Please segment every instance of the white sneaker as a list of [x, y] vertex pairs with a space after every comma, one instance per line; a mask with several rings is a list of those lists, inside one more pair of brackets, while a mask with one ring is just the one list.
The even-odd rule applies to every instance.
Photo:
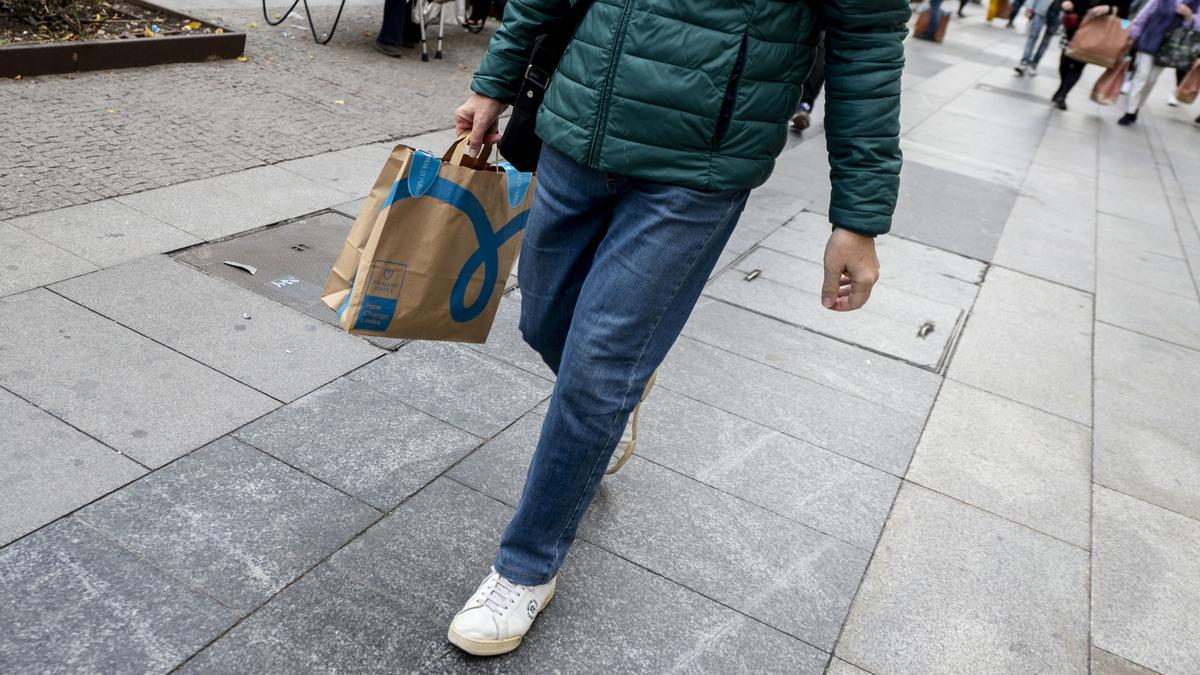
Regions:
[[545, 584], [530, 586], [516, 584], [505, 579], [493, 568], [473, 596], [451, 622], [447, 637], [450, 642], [469, 654], [477, 656], [489, 656], [505, 654], [517, 648], [536, 617], [554, 597], [556, 578]]
[[1175, 95], [1171, 94], [1167, 100], [1167, 105], [1171, 107], [1179, 107], [1180, 103]]
[[1027, 75], [1034, 78], [1037, 74], [1037, 64], [1029, 64], [1027, 67]]
[[606, 475], [614, 474], [623, 467], [633, 454], [636, 448], [637, 440], [637, 422], [641, 405], [649, 395], [656, 381], [657, 372], [655, 371], [648, 382], [641, 398], [633, 411], [610, 460]]

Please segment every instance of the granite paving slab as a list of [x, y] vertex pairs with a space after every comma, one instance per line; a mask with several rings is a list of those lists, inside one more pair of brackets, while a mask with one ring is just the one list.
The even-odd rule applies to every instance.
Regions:
[[1173, 217], [1165, 198], [1160, 196], [1156, 198], [1146, 194], [1138, 194], [1134, 195], [1102, 190], [1098, 194], [1098, 211], [1133, 220], [1152, 226], [1172, 227], [1174, 223]]
[[224, 438], [199, 450], [79, 511], [79, 517], [143, 559], [200, 588], [229, 607], [250, 611], [371, 524], [381, 513], [234, 439]]
[[[864, 308], [853, 313], [832, 312], [819, 303], [824, 270], [821, 265], [759, 247], [711, 282], [705, 292], [706, 296], [722, 300], [814, 331], [931, 369], [936, 369], [940, 366], [963, 313], [959, 308], [915, 295], [881, 282], [873, 288], [871, 300]], [[922, 337], [921, 328], [929, 323], [933, 329]], [[747, 276], [757, 270], [760, 274], [748, 281]]]
[[1092, 224], [1096, 218], [1096, 182], [1094, 178], [1056, 169], [1042, 164], [1035, 163], [1030, 166], [1020, 190], [1020, 196], [1026, 198], [1023, 205], [1028, 208], [1021, 214], [1030, 217], [1039, 217], [1049, 223], [1064, 221], [1081, 224]]
[[929, 413], [941, 381], [939, 375], [895, 359], [882, 356], [711, 298], [700, 298], [682, 334], [698, 341], [899, 411], [922, 417]]
[[841, 659], [835, 658], [832, 658], [829, 665], [825, 672], [828, 675], [873, 675], [866, 671]]
[[[751, 192], [737, 225], [738, 229], [752, 231], [765, 236], [800, 214], [809, 204], [808, 200], [790, 193], [763, 187]], [[829, 233], [828, 224], [826, 219], [826, 232]]]
[[1133, 663], [1123, 658], [1093, 646], [1091, 650], [1091, 674], [1096, 675], [1157, 675], [1156, 672]]
[[345, 149], [313, 156], [281, 162], [276, 166], [315, 182], [323, 186], [345, 192], [352, 196], [365, 197], [370, 191], [390, 155], [390, 148], [382, 144], [370, 144]]
[[[1149, 335], [1200, 351], [1200, 301], [1195, 297], [1160, 292], [1140, 282], [1124, 280], [1102, 273], [1097, 277], [1096, 320]], [[1187, 291], [1181, 284], [1179, 291]]]
[[[353, 672], [535, 672], [548, 666], [561, 673], [629, 672], [727, 672], [744, 668], [753, 672], [820, 673], [828, 657], [818, 650], [582, 541], [575, 546], [559, 576], [556, 594], [516, 652], [490, 660], [467, 657], [445, 641], [447, 624], [487, 571], [500, 531], [512, 512], [506, 506], [451, 481], [439, 480], [416, 496], [194, 659], [185, 670], [196, 672], [242, 672], [246, 662], [273, 673], [308, 668], [310, 664]], [[597, 616], [622, 618], [597, 624]]]
[[116, 197], [116, 201], [203, 240], [215, 240], [286, 219], [281, 213], [252, 198], [240, 195], [218, 186], [218, 179], [203, 179]]
[[374, 359], [383, 353], [363, 340], [313, 318], [165, 257], [152, 257], [109, 269], [55, 285], [52, 290], [281, 401], [290, 401]]
[[510, 364], [525, 371], [552, 381], [555, 376], [536, 351], [525, 342], [519, 328], [519, 323], [521, 308], [521, 294], [518, 290], [506, 294], [501, 300], [493, 326], [485, 344], [469, 344], [468, 347], [482, 353]]
[[1063, 171], [1068, 171], [1085, 176], [1093, 177], [1097, 175], [1097, 152], [1093, 134], [1086, 131], [1078, 131], [1054, 127], [1048, 127], [1041, 140], [1034, 158], [1035, 162]]
[[824, 650], [831, 650], [869, 557], [864, 551], [635, 456], [597, 498], [579, 531], [584, 539]]
[[4, 251], [4, 258], [0, 266], [0, 296], [21, 292], [88, 272], [96, 269], [95, 265], [73, 254], [7, 223], [0, 223], [0, 250]]
[[0, 670], [7, 673], [97, 672], [107, 673], [142, 673], [149, 670], [167, 671], [232, 625], [239, 614], [157, 569], [81, 522], [70, 518], [51, 525], [0, 551], [0, 626]]
[[[923, 124], [910, 131], [906, 137], [909, 141], [939, 147], [949, 152], [987, 158], [994, 164], [1015, 172], [1022, 172], [1032, 160], [1036, 152], [1039, 134], [1038, 120], [1031, 118], [1029, 124], [1018, 126], [992, 124], [987, 134], [979, 133], [979, 121], [978, 106], [973, 109], [957, 105], [957, 100], [951, 102], [935, 113]], [[908, 182], [915, 180], [927, 169], [942, 170], [937, 167], [927, 167], [922, 165], [922, 169], [909, 173]], [[928, 195], [936, 194], [932, 185], [928, 185], [921, 191]], [[902, 169], [902, 186], [905, 181], [908, 165]], [[947, 171], [952, 176], [959, 174]]]
[[304, 215], [339, 204], [364, 195], [339, 189], [311, 180], [278, 166], [262, 166], [235, 173], [226, 174], [212, 179], [217, 187], [258, 204], [279, 214], [285, 219]]
[[[634, 456], [618, 474], [606, 478], [579, 531], [580, 537], [820, 648], [830, 650], [869, 553], [639, 457]], [[515, 507], [524, 483], [525, 472], [541, 420], [529, 415], [451, 470], [450, 477]]]
[[1087, 292], [1094, 292], [1096, 265], [1096, 225], [1092, 218], [1065, 218], [1045, 208], [1035, 198], [1022, 195], [1017, 200], [1005, 226], [993, 261], [996, 265]]
[[386, 356], [351, 374], [350, 378], [482, 438], [491, 437], [551, 395], [553, 384], [545, 379], [463, 346], [446, 343], [420, 342], [407, 345], [392, 355]]
[[390, 510], [478, 446], [480, 439], [363, 384], [343, 377], [234, 432], [237, 438], [383, 511]]
[[[895, 477], [659, 387], [644, 406], [639, 422], [639, 441], [635, 455], [868, 551], [873, 547], [899, 482]], [[543, 418], [535, 412], [521, 419], [450, 470], [449, 476], [515, 507], [526, 479], [526, 473], [540, 434]]]
[[1198, 296], [1187, 260], [1182, 257], [1182, 251], [1176, 245], [1176, 255], [1169, 255], [1145, 250], [1136, 245], [1119, 245], [1108, 240], [1101, 229], [1098, 248], [1098, 263], [1103, 277], [1145, 287], [1147, 292], [1175, 295], [1195, 300]]
[[365, 197], [333, 206], [332, 210], [352, 218], [357, 218], [366, 200]]
[[1200, 381], [1200, 352], [1181, 347], [1104, 324], [1098, 324], [1096, 336], [1096, 377], [1095, 482], [1200, 520], [1200, 456], [1197, 452], [1200, 424], [1196, 414], [1196, 383]]
[[828, 159], [825, 137], [823, 133], [806, 136], [803, 143], [780, 154], [777, 158], [772, 175], [762, 188], [793, 195], [810, 203], [805, 209], [820, 214], [827, 214], [831, 196]]
[[[1097, 216], [1099, 244], [1101, 249], [1110, 249], [1115, 253], [1133, 251], [1156, 254], [1162, 256], [1182, 258], [1179, 235], [1174, 227], [1164, 227], [1148, 226], [1144, 223], [1099, 212]], [[1105, 272], [1116, 274], [1120, 272], [1119, 265], [1105, 265]]]
[[1200, 576], [1200, 521], [1098, 486], [1095, 493], [1094, 550], [1092, 591], [1093, 641], [1097, 647], [1163, 673], [1186, 673], [1200, 671], [1200, 626], [1195, 619], [1200, 613], [1200, 591], [1195, 582]]
[[976, 306], [964, 329], [948, 371], [948, 377], [1090, 426], [1092, 417], [1092, 296], [1080, 291], [1001, 268], [992, 268], [982, 287]]
[[[923, 165], [917, 162], [905, 162], [892, 230], [895, 235], [983, 261], [989, 261], [993, 256], [1003, 228], [1017, 195], [1015, 189]], [[957, 195], [970, 195], [969, 199], [956, 198]]]
[[276, 401], [47, 290], [40, 289], [0, 299], [0, 385], [100, 441], [151, 468], [160, 466], [277, 407]]
[[[972, 305], [983, 277], [985, 265], [975, 260], [943, 251], [895, 236], [876, 237], [876, 245], [882, 269], [887, 271], [881, 278], [881, 283], [929, 299], [967, 309]], [[763, 240], [761, 246], [818, 264], [823, 264], [825, 246], [829, 235], [829, 225], [825, 218], [806, 212], [800, 214], [785, 226], [776, 230]]]
[[1156, 174], [1135, 177], [1118, 175], [1101, 171], [1098, 175], [1098, 187], [1101, 192], [1111, 192], [1128, 195], [1137, 196], [1156, 201], [1167, 198], [1163, 183]]
[[544, 412], [533, 411], [527, 414], [487, 442], [478, 450], [451, 468], [446, 475], [455, 480], [515, 508], [523, 488], [531, 458], [534, 452], [544, 420]]
[[[933, 145], [917, 142], [901, 136], [901, 148], [905, 162], [914, 161], [929, 167], [946, 171], [1016, 189], [1020, 187], [1023, 176], [1022, 165], [998, 164], [986, 156], [973, 153], [964, 153], [943, 145]], [[902, 125], [905, 116], [902, 111]]]
[[181, 248], [200, 242], [198, 238], [111, 199], [12, 219], [6, 222], [48, 242], [96, 266], [106, 267], [147, 255]]
[[644, 403], [639, 419], [637, 455], [868, 551], [872, 550], [900, 482], [896, 477], [662, 388]]
[[913, 458], [906, 479], [1086, 549], [1090, 539], [1092, 438], [1090, 428], [954, 381], [945, 382]]
[[658, 382], [669, 389], [897, 476], [902, 475], [921, 432], [924, 417], [903, 413], [682, 336], [660, 369]]
[[838, 643], [836, 655], [873, 673], [1086, 673], [1088, 666], [1088, 555], [1085, 551], [921, 487], [906, 483], [902, 488]]
[[134, 462], [5, 390], [0, 389], [0, 419], [4, 420], [4, 436], [0, 446], [0, 465], [5, 469], [0, 475], [0, 546], [35, 529], [144, 474], [145, 470]]

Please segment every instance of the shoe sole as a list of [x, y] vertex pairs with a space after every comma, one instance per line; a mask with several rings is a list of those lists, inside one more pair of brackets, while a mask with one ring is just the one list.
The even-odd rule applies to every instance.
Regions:
[[[455, 631], [452, 623], [446, 636], [449, 642], [468, 654], [475, 656], [497, 656], [511, 652], [518, 648], [522, 642], [524, 636], [518, 636], [502, 640], [478, 640], [466, 637]], [[555, 596], [553, 591], [543, 603], [539, 615], [547, 608]]]
[[640, 410], [640, 404], [645, 401], [648, 397], [655, 384], [657, 375], [657, 371], [654, 372], [648, 383], [639, 402], [632, 415], [632, 432], [633, 438], [622, 454], [615, 464], [606, 471], [606, 475], [610, 475], [614, 474], [622, 468], [632, 456], [635, 451], [637, 443], [637, 423]]

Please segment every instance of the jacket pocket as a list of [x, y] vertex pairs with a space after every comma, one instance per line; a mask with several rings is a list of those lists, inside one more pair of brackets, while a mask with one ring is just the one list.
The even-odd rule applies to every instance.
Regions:
[[726, 134], [730, 126], [737, 97], [737, 91], [745, 64], [748, 41], [748, 34], [744, 32], [739, 48], [726, 88], [717, 120], [712, 145], [714, 149], [718, 147]]

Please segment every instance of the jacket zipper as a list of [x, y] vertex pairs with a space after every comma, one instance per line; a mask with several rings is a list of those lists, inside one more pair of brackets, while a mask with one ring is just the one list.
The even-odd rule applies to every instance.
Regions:
[[712, 149], [716, 151], [731, 125], [738, 90], [745, 65], [748, 43], [748, 32], [743, 35], [727, 85], [715, 127], [714, 136], [712, 142]]
[[609, 97], [612, 87], [612, 80], [621, 46], [626, 30], [627, 17], [634, 0], [625, 0], [618, 28], [618, 32], [613, 44], [613, 48], [607, 70], [603, 89], [600, 100], [600, 108], [596, 127], [594, 131], [588, 155], [588, 165], [594, 165], [597, 159], [598, 148], [598, 142], [607, 120], [607, 116], [609, 105]]

